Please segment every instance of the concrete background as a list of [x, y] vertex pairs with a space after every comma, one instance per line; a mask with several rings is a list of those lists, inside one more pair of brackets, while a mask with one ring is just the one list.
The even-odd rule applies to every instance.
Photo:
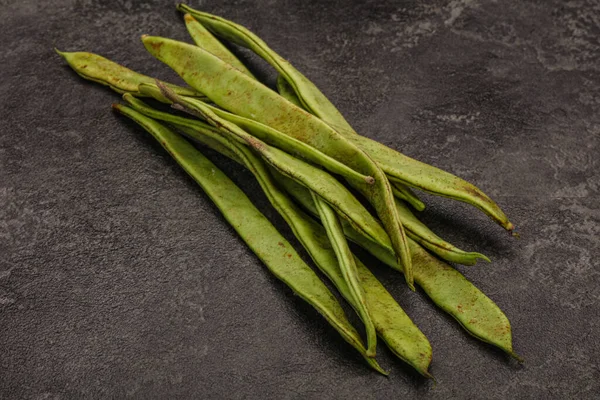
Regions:
[[[0, 0], [0, 293], [0, 399], [135, 398], [327, 398], [537, 399], [593, 398], [600, 393], [600, 249], [600, 4], [594, 0], [315, 1], [194, 1], [190, 4], [246, 25], [299, 68], [327, 94], [359, 132], [473, 182], [496, 200], [517, 226], [522, 238], [516, 241], [472, 207], [424, 195], [429, 207], [421, 216], [437, 233], [460, 247], [486, 253], [494, 263], [458, 268], [502, 308], [512, 322], [515, 350], [527, 360], [522, 366], [470, 337], [420, 293], [409, 293], [401, 276], [367, 257], [363, 257], [431, 341], [434, 353], [431, 371], [438, 379], [437, 387], [419, 377], [380, 345], [380, 363], [392, 372], [388, 379], [373, 373], [321, 317], [272, 276], [234, 233], [207, 198], [146, 133], [109, 109], [120, 97], [75, 75], [52, 50], [97, 52], [141, 72], [175, 81], [174, 74], [146, 53], [138, 38], [145, 33], [189, 40], [172, 1], [111, 1], [89, 0], [26, 1]], [[250, 174], [213, 153], [205, 152], [240, 185], [288, 238], [291, 233], [268, 205]], [[245, 52], [238, 53], [270, 85], [275, 77], [265, 64]]]

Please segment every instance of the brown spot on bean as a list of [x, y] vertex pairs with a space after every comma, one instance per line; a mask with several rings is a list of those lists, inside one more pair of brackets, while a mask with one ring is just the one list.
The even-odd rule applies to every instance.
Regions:
[[251, 146], [256, 149], [260, 151], [261, 150], [264, 148], [264, 144], [261, 142], [250, 136], [247, 140], [250, 145]]
[[160, 49], [163, 45], [165, 43], [161, 42], [154, 42], [152, 43], [151, 44], [152, 48], [157, 51], [160, 51]]

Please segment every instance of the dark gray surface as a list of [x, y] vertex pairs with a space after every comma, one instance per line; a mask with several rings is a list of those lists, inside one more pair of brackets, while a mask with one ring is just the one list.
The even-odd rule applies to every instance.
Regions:
[[[518, 227], [523, 239], [515, 241], [471, 207], [425, 196], [430, 206], [422, 218], [441, 235], [463, 248], [479, 250], [494, 259], [492, 264], [459, 269], [501, 306], [512, 322], [515, 350], [527, 359], [522, 367], [468, 336], [420, 293], [409, 293], [401, 276], [368, 259], [370, 265], [431, 341], [435, 353], [431, 369], [439, 385], [423, 381], [380, 345], [381, 363], [392, 372], [388, 380], [371, 371], [322, 319], [273, 277], [236, 236], [200, 190], [143, 131], [109, 110], [118, 95], [78, 78], [51, 49], [95, 51], [145, 73], [173, 80], [173, 74], [146, 54], [138, 38], [143, 32], [189, 40], [173, 2], [37, 1], [1, 1], [0, 106], [0, 398], [255, 398], [592, 398], [600, 392], [599, 166], [600, 108], [600, 9], [596, 0], [576, 1], [389, 1], [383, 2], [257, 1], [195, 2], [191, 4], [247, 25], [310, 77], [335, 103], [359, 132], [474, 182], [497, 200]], [[268, 206], [252, 176], [211, 152], [210, 157], [242, 186], [288, 237], [289, 232]], [[268, 79], [274, 78], [265, 65], [251, 58], [251, 65]]]

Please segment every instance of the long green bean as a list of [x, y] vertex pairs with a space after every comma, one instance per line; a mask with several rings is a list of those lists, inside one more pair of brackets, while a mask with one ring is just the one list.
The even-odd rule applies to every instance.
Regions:
[[231, 65], [252, 78], [256, 78], [253, 75], [239, 59], [232, 53], [201, 24], [190, 14], [185, 14], [184, 19], [188, 32], [196, 44], [197, 45], [205, 49], [225, 62]]
[[[521, 358], [512, 350], [512, 337], [510, 323], [505, 315], [497, 305], [455, 269], [431, 255], [409, 237], [415, 271], [415, 283], [420, 286], [436, 305], [456, 319], [470, 334], [483, 341], [498, 347], [517, 359]], [[401, 271], [396, 262], [392, 249], [380, 246], [356, 231], [348, 224], [342, 222], [344, 232], [348, 238], [362, 247], [383, 262], [394, 269]], [[297, 201], [314, 215], [318, 213], [310, 194], [307, 190], [291, 181], [284, 179], [278, 179], [278, 183], [284, 186], [286, 190]]]
[[316, 193], [312, 192], [313, 201], [319, 213], [319, 215], [337, 259], [342, 276], [349, 289], [358, 314], [364, 322], [367, 334], [367, 354], [375, 356], [376, 340], [376, 331], [366, 304], [366, 297], [363, 289], [360, 284], [356, 265], [354, 259], [347, 242], [338, 216], [330, 206], [321, 198]]
[[[392, 192], [396, 198], [406, 201], [414, 208], [419, 211], [425, 210], [425, 205], [414, 193], [409, 187], [399, 182], [390, 181]], [[294, 90], [281, 74], [278, 74], [277, 81], [277, 88], [280, 95], [299, 107], [303, 108], [307, 111], [312, 113], [310, 109], [305, 109], [301, 102], [301, 101]]]
[[[214, 126], [233, 140], [239, 140], [261, 155], [264, 160], [283, 174], [320, 195], [324, 199], [335, 208], [338, 213], [358, 230], [375, 241], [380, 241], [391, 246], [390, 240], [385, 231], [377, 221], [360, 203], [348, 189], [328, 173], [319, 169], [276, 148], [271, 146], [252, 136], [235, 124], [221, 118], [209, 107], [204, 102], [197, 102], [189, 98], [181, 98], [163, 89], [162, 95], [182, 106], [188, 111], [208, 120]], [[155, 90], [150, 86], [146, 85], [142, 90]]]
[[434, 194], [469, 203], [478, 208], [507, 230], [512, 231], [514, 226], [495, 202], [475, 186], [447, 172], [413, 159], [368, 138], [358, 135], [352, 128], [337, 109], [317, 87], [287, 61], [270, 48], [264, 41], [244, 27], [226, 19], [207, 13], [196, 10], [184, 4], [180, 4], [177, 9], [191, 14], [208, 29], [216, 35], [239, 45], [249, 48], [275, 68], [286, 81], [296, 94], [304, 108], [308, 110], [326, 122], [372, 157], [390, 178]]
[[374, 207], [385, 228], [389, 235], [396, 254], [400, 258], [408, 286], [414, 289], [410, 256], [405, 234], [394, 204], [390, 185], [385, 175], [372, 159], [324, 122], [286, 100], [275, 92], [232, 67], [215, 56], [199, 47], [160, 37], [143, 36], [142, 40], [147, 50], [158, 59], [171, 67], [190, 85], [203, 93], [219, 106], [235, 114], [261, 122], [310, 145], [354, 169], [363, 175], [371, 176], [376, 180], [372, 183], [348, 181], [364, 195]]
[[343, 310], [333, 295], [310, 268], [302, 260], [291, 245], [250, 201], [244, 193], [221, 171], [190, 144], [170, 129], [128, 107], [116, 104], [112, 107], [120, 113], [132, 119], [153, 135], [178, 163], [201, 187], [219, 209], [224, 217], [250, 248], [276, 277], [281, 280], [299, 296], [313, 306], [342, 336], [350, 344], [361, 353], [370, 366], [382, 374], [386, 374], [373, 358], [367, 356], [359, 335], [347, 319]]
[[[136, 110], [152, 118], [161, 119], [181, 130], [189, 137], [221, 153], [249, 169], [257, 179], [271, 203], [285, 220], [320, 270], [331, 280], [342, 295], [356, 311], [357, 305], [341, 272], [337, 258], [327, 234], [322, 226], [309, 217], [284, 194], [273, 179], [274, 174], [278, 174], [276, 170], [267, 168], [266, 164], [248, 148], [236, 142], [229, 141], [214, 128], [200, 121], [180, 117], [152, 109], [138, 99], [125, 95], [124, 99]], [[431, 347], [426, 338], [376, 278], [358, 259], [354, 258], [361, 284], [365, 294], [367, 308], [378, 334], [385, 342], [394, 354], [411, 365], [424, 376], [431, 377], [427, 370], [431, 360]]]
[[[238, 127], [221, 120], [216, 114], [222, 115], [229, 114], [195, 99], [182, 98], [178, 101], [193, 112], [202, 113], [203, 111], [209, 113], [218, 125], [223, 129], [229, 127], [231, 133], [255, 148], [267, 161], [285, 175], [322, 195], [329, 203], [333, 205], [337, 212], [355, 228], [375, 242], [393, 252], [391, 243], [384, 229], [344, 186], [328, 174], [263, 143], [246, 133]], [[406, 226], [408, 235], [445, 260], [473, 266], [479, 258], [489, 261], [484, 255], [474, 252], [466, 252], [441, 239], [422, 223], [400, 202], [396, 199], [395, 206]], [[151, 97], [165, 97], [165, 94], [156, 94], [161, 90], [155, 85], [142, 84], [139, 91]]]
[[[346, 165], [308, 145], [307, 144], [282, 133], [270, 127], [253, 120], [236, 115], [202, 101], [198, 102], [194, 98], [190, 98], [177, 96], [176, 99], [179, 104], [189, 109], [202, 108], [208, 109], [217, 116], [238, 126], [248, 133], [255, 137], [288, 153], [320, 166], [351, 181], [365, 182], [371, 184], [375, 181], [371, 176], [365, 176], [350, 168]], [[160, 90], [156, 85], [143, 84], [139, 86], [139, 91], [155, 98], [164, 97]]]
[[[113, 90], [121, 94], [126, 93], [131, 93], [137, 96], [145, 96], [137, 90], [139, 85], [145, 83], [154, 83], [156, 80], [150, 77], [136, 72], [101, 56], [93, 53], [85, 52], [62, 52], [57, 49], [54, 50], [63, 57], [74, 71], [83, 78], [109, 87]], [[165, 83], [169, 88], [180, 95], [205, 98], [203, 95], [190, 88], [183, 87], [168, 83]], [[164, 102], [164, 98], [159, 100]]]

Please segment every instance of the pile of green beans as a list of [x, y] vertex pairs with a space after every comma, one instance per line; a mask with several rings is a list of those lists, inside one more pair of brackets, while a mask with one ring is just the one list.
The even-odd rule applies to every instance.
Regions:
[[[357, 133], [317, 87], [256, 35], [238, 24], [181, 4], [177, 8], [185, 13], [184, 21], [195, 45], [160, 37], [143, 35], [141, 40], [149, 53], [172, 68], [190, 87], [184, 87], [155, 80], [93, 53], [57, 51], [80, 77], [108, 86], [121, 95], [125, 104], [113, 104], [113, 109], [134, 121], [151, 134], [201, 187], [244, 241], [275, 276], [316, 309], [365, 360], [375, 371], [388, 375], [375, 360], [378, 338], [382, 339], [392, 352], [427, 378], [433, 350], [428, 340], [386, 289], [353, 252], [349, 241], [362, 247], [385, 264], [402, 273], [409, 287], [420, 286], [436, 305], [456, 319], [468, 333], [520, 360], [513, 350], [510, 323], [500, 308], [447, 262], [469, 265], [488, 258], [480, 253], [461, 250], [435, 234], [415, 216], [414, 211], [422, 211], [425, 207], [412, 188], [473, 204], [510, 232], [515, 228], [496, 204], [477, 187], [449, 173], [415, 160]], [[316, 266], [354, 310], [364, 325], [364, 339], [349, 321], [340, 303], [315, 272], [298, 255], [292, 246], [229, 178], [206, 158], [192, 142], [213, 149], [249, 170], [257, 180], [269, 201], [287, 223]], [[258, 80], [251, 72], [219, 39], [250, 49], [277, 70], [277, 92]], [[142, 97], [168, 104], [190, 116], [162, 111], [143, 101]], [[366, 200], [375, 212], [371, 213], [361, 200]]]

